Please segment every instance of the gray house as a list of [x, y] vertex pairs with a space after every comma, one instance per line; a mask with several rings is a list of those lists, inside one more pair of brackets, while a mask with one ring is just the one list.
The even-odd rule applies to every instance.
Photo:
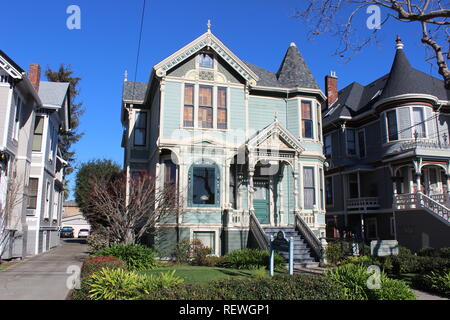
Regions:
[[445, 89], [443, 81], [420, 71], [411, 66], [404, 51], [404, 45], [398, 37], [395, 58], [389, 73], [365, 86], [355, 82], [337, 92], [337, 78], [333, 75], [325, 77], [328, 102], [323, 111], [324, 148], [329, 166], [325, 173], [327, 221], [327, 237], [335, 238], [349, 232], [367, 242], [376, 239], [397, 239], [401, 245], [417, 250], [426, 247], [450, 247], [449, 195], [450, 159], [449, 129], [450, 125], [450, 91]]
[[0, 219], [0, 254], [3, 259], [21, 258], [29, 254], [37, 254], [57, 245], [59, 241], [58, 233], [61, 223], [65, 163], [58, 149], [58, 143], [61, 132], [69, 130], [70, 104], [69, 83], [55, 83], [40, 81], [40, 67], [36, 64], [31, 64], [28, 74], [1, 50], [0, 52]]

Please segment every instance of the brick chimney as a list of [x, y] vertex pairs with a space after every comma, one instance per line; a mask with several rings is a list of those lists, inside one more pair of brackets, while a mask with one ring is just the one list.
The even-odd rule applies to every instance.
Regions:
[[330, 74], [325, 77], [325, 83], [327, 100], [328, 106], [332, 105], [338, 98], [338, 79], [335, 72], [332, 71]]
[[36, 91], [37, 93], [39, 90], [39, 89], [41, 69], [39, 64], [30, 64], [29, 69], [28, 77], [32, 85]]

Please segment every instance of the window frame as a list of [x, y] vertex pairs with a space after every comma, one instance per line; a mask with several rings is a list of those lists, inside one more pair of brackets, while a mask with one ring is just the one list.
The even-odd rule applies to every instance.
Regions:
[[14, 91], [14, 102], [15, 106], [14, 111], [14, 118], [12, 136], [13, 140], [17, 142], [19, 138], [19, 133], [22, 107], [23, 103], [23, 100], [20, 94], [15, 90]]
[[[216, 100], [217, 110], [216, 115], [217, 113], [216, 125], [217, 129], [225, 130], [228, 129], [228, 99], [229, 101], [228, 94], [228, 87], [218, 86], [217, 89]], [[219, 92], [224, 90], [225, 94], [225, 102], [224, 106], [221, 106], [219, 102], [220, 96]], [[219, 123], [219, 111], [221, 110], [225, 112], [225, 123]], [[219, 126], [221, 125], [225, 126], [223, 127]]]
[[[346, 148], [346, 152], [347, 156], [354, 157], [358, 156], [357, 143], [356, 136], [356, 132], [357, 130], [353, 128], [346, 128], [345, 133]], [[349, 141], [348, 136], [349, 138], [349, 132], [352, 132], [353, 134], [354, 142], [353, 140], [354, 146], [354, 154], [349, 153]]]
[[[212, 235], [212, 247], [210, 247], [211, 251], [211, 254], [209, 255], [215, 255], [217, 254], [216, 249], [216, 244], [217, 240], [216, 231], [206, 230], [193, 230], [192, 233], [192, 240], [198, 239], [197, 237], [196, 239], [196, 234], [208, 234]], [[203, 245], [206, 246], [206, 244], [202, 242]]]
[[[28, 190], [28, 194], [27, 209], [34, 210], [38, 209], [37, 208], [38, 201], [39, 187], [39, 178], [34, 177], [30, 177], [29, 179]], [[30, 192], [35, 190], [32, 189], [31, 190], [32, 181], [36, 181], [35, 194]], [[34, 207], [32, 206], [30, 206], [30, 202], [34, 197], [35, 201]]]
[[[33, 152], [42, 152], [43, 136], [44, 136], [45, 128], [45, 116], [41, 115], [36, 115], [35, 118], [35, 123], [33, 131], [32, 151]], [[36, 133], [37, 125], [39, 124], [38, 119], [41, 119], [42, 121], [42, 132], [40, 133]], [[39, 145], [39, 149], [35, 149], [34, 147], [35, 137], [40, 137], [39, 140], [40, 141]]]
[[[214, 116], [214, 102], [215, 98], [214, 91], [214, 86], [210, 85], [199, 84], [198, 89], [198, 103], [197, 120], [197, 124], [198, 128], [203, 129], [214, 129], [214, 125], [215, 121]], [[205, 89], [210, 89], [211, 95], [211, 104], [210, 106], [204, 105], [201, 104], [200, 99], [200, 92], [202, 88]], [[200, 110], [204, 109], [202, 110], [209, 109], [210, 109], [211, 113], [211, 121], [210, 126], [209, 126], [203, 127], [205, 126], [199, 124], [204, 122], [200, 120]]]
[[[356, 135], [357, 139], [357, 152], [360, 159], [363, 159], [367, 157], [367, 150], [366, 137], [365, 128], [363, 128], [358, 130], [357, 131]], [[361, 151], [361, 147], [359, 138], [361, 133], [362, 133], [363, 139], [364, 154], [362, 157]]]
[[[324, 153], [325, 157], [330, 158], [332, 157], [332, 137], [331, 133], [329, 134], [324, 135]], [[329, 154], [327, 154], [327, 140], [329, 137]]]
[[[394, 142], [399, 140], [398, 123], [398, 118], [397, 109], [395, 108], [394, 110], [390, 110], [386, 111], [385, 116], [385, 122], [387, 139], [385, 140], [389, 143], [390, 142]], [[389, 116], [388, 115], [393, 113], [395, 116], [395, 126], [396, 130], [395, 133], [396, 137], [395, 139], [391, 139], [390, 130], [389, 120]]]
[[[220, 185], [221, 187], [220, 175], [220, 171], [219, 167], [215, 164], [192, 164], [189, 169], [188, 176], [188, 207], [195, 208], [215, 208], [220, 207], [221, 200]], [[194, 180], [193, 173], [195, 168], [212, 168], [216, 171], [214, 172], [215, 176], [214, 179], [215, 182], [214, 187], [215, 185], [214, 195], [215, 199], [214, 204], [200, 204], [194, 203], [193, 199], [194, 189]]]
[[[333, 176], [328, 176], [330, 177], [325, 177], [325, 206], [328, 207], [333, 207], [334, 205], [334, 187], [333, 182], [334, 184], [334, 180]], [[327, 186], [327, 181], [331, 181], [331, 188], [330, 193], [328, 193], [329, 189]], [[331, 202], [328, 202], [329, 199], [331, 199]], [[327, 196], [330, 195], [330, 198]]]
[[[302, 139], [306, 139], [313, 140], [315, 139], [315, 132], [314, 117], [315, 119], [314, 110], [314, 100], [300, 99], [300, 120], [301, 126], [300, 130]], [[303, 104], [307, 102], [310, 106], [310, 115], [311, 119], [304, 119], [303, 116]], [[311, 137], [306, 137], [306, 129], [305, 122], [307, 121], [311, 123]]]
[[[133, 146], [136, 147], [146, 147], [148, 141], [147, 137], [148, 131], [148, 112], [144, 110], [136, 110], [134, 115], [133, 136]], [[136, 141], [136, 136], [137, 130], [141, 130], [145, 131], [143, 136], [144, 140], [143, 144], [138, 144]], [[144, 114], [145, 123], [145, 127], [138, 127], [138, 123], [139, 117], [137, 116], [141, 114]]]
[[[195, 126], [195, 104], [196, 88], [195, 84], [191, 83], [184, 83], [183, 90], [183, 96], [182, 94], [183, 100], [183, 115], [182, 119], [183, 127], [190, 128], [194, 128]], [[186, 108], [192, 108], [192, 125], [187, 125], [186, 123], [185, 116]], [[188, 87], [192, 87], [192, 104], [187, 104], [186, 101], [186, 88]]]
[[[215, 56], [213, 53], [207, 52], [201, 52], [197, 55], [198, 59], [198, 67], [203, 69], [214, 70], [215, 68]], [[211, 59], [211, 66], [206, 66], [202, 65], [202, 56], [204, 55], [209, 56]]]
[[[314, 166], [303, 166], [302, 169], [303, 169], [302, 173], [303, 173], [302, 179], [303, 183], [303, 206], [305, 210], [313, 210], [317, 204], [316, 187], [316, 171]], [[313, 202], [312, 207], [306, 207], [305, 198], [306, 200], [306, 190], [310, 190], [312, 189], [313, 190], [312, 195], [313, 193]], [[307, 170], [307, 169], [312, 171], [312, 187], [307, 187], [305, 183], [305, 170]]]

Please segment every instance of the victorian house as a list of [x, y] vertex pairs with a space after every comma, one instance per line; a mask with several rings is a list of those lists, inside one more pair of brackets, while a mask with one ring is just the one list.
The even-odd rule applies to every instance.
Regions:
[[40, 67], [36, 64], [31, 64], [28, 74], [1, 50], [0, 52], [0, 163], [1, 167], [0, 186], [0, 254], [3, 259], [22, 258], [29, 254], [37, 254], [57, 245], [59, 240], [58, 233], [62, 210], [64, 171], [65, 161], [61, 159], [58, 149], [58, 141], [61, 131], [69, 129], [69, 109], [70, 101], [67, 83], [52, 83], [40, 81]]
[[417, 250], [427, 247], [450, 247], [450, 203], [449, 198], [450, 158], [449, 130], [450, 126], [450, 91], [445, 89], [443, 81], [412, 67], [406, 56], [403, 43], [398, 37], [395, 57], [389, 73], [365, 86], [355, 82], [338, 91], [336, 75], [326, 76], [328, 103], [323, 109], [324, 150], [328, 166], [325, 172], [327, 223], [327, 237], [340, 237], [350, 233], [367, 242], [378, 239], [397, 239], [401, 245]]
[[125, 168], [129, 177], [142, 171], [150, 172], [157, 177], [157, 185], [162, 188], [169, 183], [176, 184], [182, 204], [182, 213], [179, 217], [159, 223], [157, 235], [151, 241], [163, 256], [170, 256], [178, 239], [199, 239], [218, 256], [237, 249], [255, 246], [267, 248], [270, 236], [281, 230], [295, 238], [296, 262], [309, 263], [320, 259], [322, 245], [319, 239], [325, 235], [324, 163], [321, 119], [321, 107], [325, 98], [295, 44], [291, 43], [277, 73], [275, 73], [243, 61], [218, 39], [208, 27], [208, 31], [154, 66], [148, 83], [124, 82], [121, 120], [124, 127], [123, 141]]

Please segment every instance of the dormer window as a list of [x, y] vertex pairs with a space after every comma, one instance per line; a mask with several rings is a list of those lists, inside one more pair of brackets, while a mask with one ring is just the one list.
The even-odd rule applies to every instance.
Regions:
[[212, 54], [206, 53], [200, 53], [199, 56], [199, 66], [202, 68], [211, 68], [211, 70], [214, 66], [214, 60]]

